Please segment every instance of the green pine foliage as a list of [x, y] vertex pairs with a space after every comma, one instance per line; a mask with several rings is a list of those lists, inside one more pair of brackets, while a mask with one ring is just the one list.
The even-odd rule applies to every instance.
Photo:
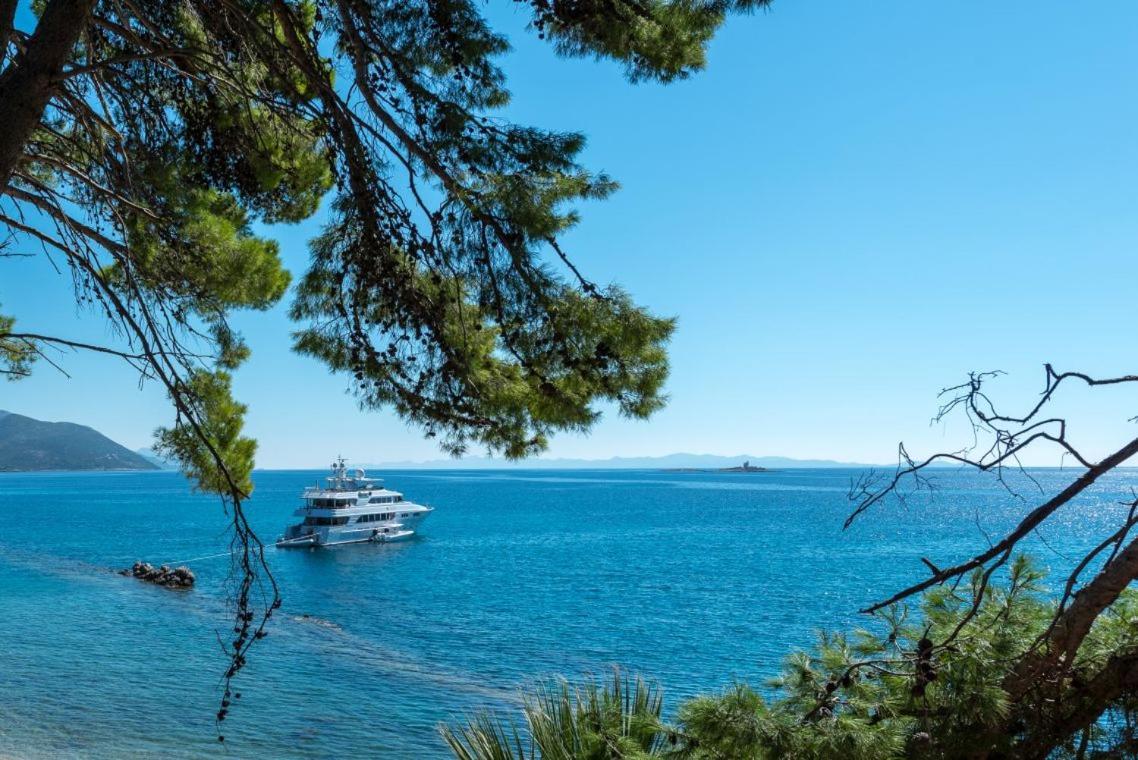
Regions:
[[553, 41], [557, 50], [565, 55], [611, 57], [623, 62], [631, 80], [652, 79], [667, 81], [684, 78], [706, 66], [706, 45], [729, 11], [748, 11], [769, 5], [771, 0], [706, 0], [702, 2], [668, 2], [657, 0], [642, 2], [610, 2], [606, 0], [579, 0], [575, 2], [546, 2], [535, 0], [531, 3], [537, 10], [535, 27]]
[[24, 340], [5, 337], [14, 334], [15, 318], [0, 314], [0, 375], [10, 381], [22, 379], [30, 374], [31, 364], [35, 360], [34, 344]]
[[156, 430], [156, 452], [162, 457], [181, 462], [186, 473], [203, 491], [230, 495], [235, 492], [251, 495], [253, 488], [251, 477], [257, 442], [241, 434], [246, 406], [234, 400], [231, 393], [231, 376], [223, 371], [199, 371], [190, 376], [185, 397], [192, 399], [193, 409], [181, 410], [175, 426]]

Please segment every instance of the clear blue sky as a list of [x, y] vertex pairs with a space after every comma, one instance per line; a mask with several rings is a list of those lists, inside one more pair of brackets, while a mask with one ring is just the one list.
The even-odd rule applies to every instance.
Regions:
[[[916, 453], [963, 442], [959, 428], [929, 427], [938, 390], [974, 369], [1007, 369], [1000, 396], [1027, 401], [1039, 389], [1043, 362], [1108, 374], [1138, 371], [1138, 140], [1137, 5], [1131, 2], [873, 3], [779, 0], [769, 13], [731, 19], [711, 47], [708, 70], [679, 85], [628, 85], [615, 64], [560, 59], [522, 28], [512, 3], [495, 3], [490, 11], [511, 31], [515, 49], [504, 61], [515, 100], [508, 113], [515, 120], [587, 133], [586, 164], [611, 173], [624, 187], [612, 200], [583, 207], [583, 223], [567, 240], [577, 262], [594, 280], [619, 282], [655, 311], [679, 317], [667, 409], [645, 424], [610, 415], [588, 436], [561, 436], [549, 456], [653, 455], [679, 451], [891, 461], [902, 438]], [[249, 403], [248, 429], [260, 439], [262, 467], [318, 466], [337, 453], [359, 462], [437, 458], [435, 447], [387, 413], [359, 413], [344, 381], [290, 352], [285, 307], [238, 317], [255, 353], [236, 379], [237, 394]], [[147, 445], [152, 428], [172, 418], [158, 387], [143, 387], [111, 358], [64, 356], [71, 381], [41, 364], [34, 379], [0, 385], [0, 408], [41, 418], [86, 422], [131, 447]], [[0, 261], [0, 304], [29, 330], [98, 339], [107, 337], [92, 316], [74, 311], [68, 284], [40, 259]], [[1073, 431], [1098, 451], [1137, 431], [1138, 393], [1070, 394], [1063, 408], [1079, 416]], [[316, 222], [277, 231], [290, 269], [302, 271]]]

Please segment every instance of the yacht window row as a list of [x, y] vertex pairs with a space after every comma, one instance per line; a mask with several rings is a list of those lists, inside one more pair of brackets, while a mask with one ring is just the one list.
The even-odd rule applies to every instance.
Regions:
[[309, 516], [304, 520], [304, 525], [313, 526], [332, 526], [345, 525], [348, 521], [348, 517], [317, 517]]
[[[352, 498], [314, 498], [309, 500], [312, 507], [337, 508], [352, 506], [356, 505], [358, 499]], [[372, 497], [366, 502], [370, 504], [387, 504], [398, 503], [402, 501], [402, 496], [384, 496], [380, 497]]]
[[394, 513], [382, 513], [378, 514], [372, 514], [362, 515], [357, 518], [356, 522], [361, 523], [381, 521], [386, 521], [394, 518]]

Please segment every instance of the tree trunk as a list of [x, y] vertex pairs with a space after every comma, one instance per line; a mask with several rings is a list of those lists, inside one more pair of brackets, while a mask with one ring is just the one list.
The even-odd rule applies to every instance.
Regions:
[[[1138, 652], [1115, 653], [1086, 684], [1077, 686], [1069, 678], [1078, 650], [1097, 619], [1138, 576], [1138, 539], [1135, 539], [1099, 571], [1097, 575], [1077, 593], [1071, 603], [1056, 620], [1041, 649], [1028, 655], [1005, 680], [1004, 688], [1013, 706], [1009, 722], [1033, 715], [1027, 735], [1014, 752], [1014, 757], [1026, 760], [1042, 760], [1075, 733], [1094, 723], [1112, 703], [1124, 693], [1138, 689]], [[1053, 705], [1054, 713], [1043, 714], [1021, 703], [1034, 691]], [[1004, 732], [1005, 725], [986, 730], [987, 741], [980, 742], [988, 747], [996, 746]], [[986, 760], [992, 756], [988, 748], [971, 755], [970, 760]]]
[[1072, 666], [1079, 648], [1101, 614], [1117, 600], [1121, 594], [1138, 576], [1138, 539], [1135, 539], [1107, 565], [1100, 570], [1099, 574], [1076, 594], [1070, 605], [1057, 619], [1042, 653], [1034, 656], [1020, 666], [1018, 676], [1024, 679], [1024, 683], [1013, 682], [1006, 687], [1014, 699], [1031, 687], [1029, 683], [1041, 674], [1056, 668], [1066, 669]]
[[1116, 654], [1109, 659], [1100, 672], [1083, 687], [1064, 700], [1073, 706], [1060, 712], [1048, 730], [1028, 737], [1016, 753], [1016, 757], [1025, 760], [1044, 760], [1070, 737], [1092, 725], [1101, 717], [1107, 706], [1127, 693], [1133, 693], [1138, 687], [1138, 654], [1128, 652]]
[[14, 27], [14, 18], [18, 3], [18, 0], [0, 0], [0, 72], [5, 58], [6, 47]]
[[0, 188], [6, 188], [28, 140], [42, 120], [46, 108], [53, 95], [64, 66], [81, 34], [89, 23], [96, 0], [50, 0], [25, 50], [0, 75]]

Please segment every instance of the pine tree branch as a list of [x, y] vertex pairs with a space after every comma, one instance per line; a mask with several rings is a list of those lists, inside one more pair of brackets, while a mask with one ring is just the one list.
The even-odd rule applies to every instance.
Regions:
[[1135, 438], [1113, 453], [1101, 460], [1056, 495], [1033, 510], [1006, 536], [986, 551], [976, 555], [965, 562], [946, 568], [924, 580], [900, 591], [885, 600], [864, 608], [861, 612], [872, 613], [966, 573], [1009, 551], [1057, 510], [1080, 494], [1102, 477], [1138, 453], [1138, 438]]

